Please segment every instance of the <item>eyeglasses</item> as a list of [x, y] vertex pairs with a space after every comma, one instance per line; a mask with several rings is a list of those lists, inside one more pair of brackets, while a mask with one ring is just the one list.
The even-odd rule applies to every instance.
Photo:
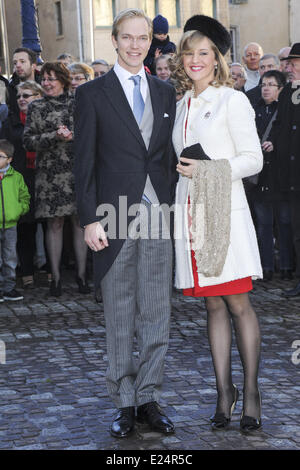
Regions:
[[43, 78], [42, 77], [41, 82], [43, 82], [43, 83], [47, 81], [51, 83], [52, 82], [57, 81], [59, 80], [51, 77], [49, 78]]
[[259, 86], [262, 88], [271, 87], [275, 87], [280, 88], [280, 86], [276, 84], [266, 84], [264, 83]]
[[243, 78], [243, 75], [238, 73], [239, 74], [234, 74], [233, 72], [232, 77], [233, 78]]
[[33, 94], [21, 93], [17, 95], [17, 99], [18, 99], [22, 98], [27, 99], [33, 96], [37, 96], [38, 95], [37, 93]]
[[73, 76], [72, 78], [71, 76], [72, 81], [75, 80], [73, 81], [79, 82], [87, 79], [86, 78], [86, 77]]
[[101, 71], [99, 72], [95, 72], [94, 76], [95, 76], [96, 79], [97, 77], [105, 75], [107, 72]]
[[11, 158], [3, 154], [0, 154], [0, 158], [7, 159]]

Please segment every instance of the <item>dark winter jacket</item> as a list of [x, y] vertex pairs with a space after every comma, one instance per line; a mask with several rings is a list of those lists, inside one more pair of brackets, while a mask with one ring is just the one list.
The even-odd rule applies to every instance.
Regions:
[[279, 95], [278, 106], [278, 114], [272, 128], [271, 140], [274, 144], [277, 164], [277, 172], [279, 180], [280, 188], [282, 190], [291, 192], [300, 191], [300, 87], [296, 82], [293, 84], [289, 83], [284, 88]]
[[166, 39], [167, 40], [161, 41], [154, 37], [153, 38], [148, 54], [145, 60], [144, 61], [144, 65], [148, 67], [150, 69], [151, 73], [155, 75], [154, 65], [155, 53], [156, 49], [160, 50], [161, 54], [167, 54], [174, 53], [176, 50], [176, 45], [172, 42], [170, 40], [168, 35]]
[[[274, 152], [263, 152], [264, 160], [263, 168], [259, 175], [257, 184], [253, 189], [252, 194], [256, 200], [265, 201], [285, 200], [287, 198], [287, 194], [280, 191], [278, 178], [276, 161]], [[268, 105], [263, 99], [260, 99], [255, 107], [257, 131], [261, 142], [268, 125], [278, 107], [278, 102], [275, 101]], [[266, 140], [271, 140], [268, 136]]]

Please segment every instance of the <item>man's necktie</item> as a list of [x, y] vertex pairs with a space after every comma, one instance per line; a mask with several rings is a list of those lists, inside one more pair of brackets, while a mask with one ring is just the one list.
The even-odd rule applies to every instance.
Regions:
[[130, 78], [134, 83], [133, 98], [133, 112], [136, 120], [139, 125], [141, 121], [144, 111], [145, 105], [140, 89], [140, 84], [141, 76], [137, 75]]
[[[141, 76], [137, 75], [129, 78], [134, 81], [133, 100], [133, 112], [136, 120], [139, 125], [141, 121], [143, 116], [145, 105], [140, 89], [140, 84]], [[151, 202], [145, 194], [143, 194], [142, 198], [147, 202], [151, 204]]]

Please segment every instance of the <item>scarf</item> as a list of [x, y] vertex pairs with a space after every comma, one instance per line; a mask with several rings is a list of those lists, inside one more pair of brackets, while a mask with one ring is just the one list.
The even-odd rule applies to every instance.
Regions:
[[[31, 152], [27, 151], [26, 154], [26, 168], [35, 169], [36, 167], [36, 152]], [[20, 119], [23, 125], [25, 126], [26, 120], [26, 115], [24, 112], [20, 111]]]
[[197, 271], [207, 277], [218, 277], [222, 273], [226, 258], [230, 241], [231, 215], [231, 169], [229, 161], [225, 159], [218, 160], [198, 160], [196, 169], [194, 173], [189, 187], [190, 203], [189, 213], [191, 217], [191, 247], [195, 253], [195, 258], [197, 266]]

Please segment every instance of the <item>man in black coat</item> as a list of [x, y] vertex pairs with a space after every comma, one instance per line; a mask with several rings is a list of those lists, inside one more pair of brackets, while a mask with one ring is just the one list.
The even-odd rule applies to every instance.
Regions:
[[[294, 245], [296, 256], [296, 276], [300, 279], [300, 43], [295, 43], [292, 48], [288, 57], [290, 70], [293, 77], [293, 81], [287, 84], [279, 96], [278, 107], [278, 115], [273, 127], [271, 139], [274, 145], [277, 162], [280, 190], [289, 192]], [[286, 291], [284, 295], [291, 297], [300, 295], [300, 281], [294, 289]]]
[[[171, 86], [145, 73], [143, 62], [151, 43], [152, 22], [141, 10], [129, 9], [118, 14], [113, 23], [112, 41], [117, 53], [117, 61], [113, 69], [103, 76], [79, 87], [76, 92], [75, 119], [75, 181], [78, 209], [81, 225], [85, 227], [85, 240], [94, 253], [94, 277], [96, 286], [101, 282], [106, 328], [108, 361], [107, 384], [109, 393], [118, 410], [110, 429], [111, 434], [116, 437], [126, 437], [134, 428], [136, 405], [138, 420], [149, 424], [152, 429], [168, 434], [174, 431], [174, 427], [157, 403], [162, 383], [164, 358], [167, 351], [169, 332], [172, 267], [172, 245], [169, 235], [164, 239], [154, 220], [149, 214], [156, 211], [159, 204], [171, 205], [172, 201], [172, 187], [175, 181], [175, 159], [171, 141], [172, 130], [175, 117], [175, 91]], [[139, 344], [139, 362], [137, 367], [132, 357], [135, 334]], [[148, 237], [149, 233], [154, 227], [155, 237]], [[103, 231], [108, 220], [108, 232]]]

